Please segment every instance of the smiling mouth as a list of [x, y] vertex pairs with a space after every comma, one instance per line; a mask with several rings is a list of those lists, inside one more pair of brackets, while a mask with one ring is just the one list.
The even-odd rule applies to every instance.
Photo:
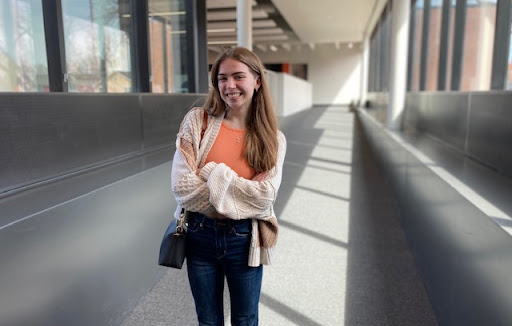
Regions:
[[227, 97], [231, 99], [233, 98], [237, 98], [240, 97], [241, 93], [229, 93], [231, 94], [227, 94]]

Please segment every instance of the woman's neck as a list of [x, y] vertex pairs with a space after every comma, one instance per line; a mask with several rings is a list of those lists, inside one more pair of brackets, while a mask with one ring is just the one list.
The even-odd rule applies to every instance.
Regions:
[[242, 110], [234, 110], [230, 108], [227, 108], [226, 113], [224, 119], [226, 124], [230, 127], [234, 129], [243, 130], [246, 128], [247, 115], [247, 111], [246, 110], [240, 111]]

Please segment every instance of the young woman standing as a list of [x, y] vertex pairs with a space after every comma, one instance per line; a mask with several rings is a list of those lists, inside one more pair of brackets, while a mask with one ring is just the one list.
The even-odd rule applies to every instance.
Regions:
[[258, 325], [258, 304], [260, 295], [263, 269], [262, 264], [270, 264], [277, 237], [277, 223], [273, 207], [281, 181], [286, 145], [285, 136], [278, 130], [277, 122], [262, 64], [259, 58], [248, 49], [237, 47], [222, 53], [211, 68], [212, 85], [205, 104], [202, 108], [194, 108], [185, 117], [178, 133], [172, 171], [172, 189], [178, 204], [176, 218], [183, 208], [190, 212], [187, 233], [187, 267], [190, 284], [196, 307], [199, 325], [224, 325], [223, 306], [224, 279], [227, 280], [231, 302], [231, 325]]

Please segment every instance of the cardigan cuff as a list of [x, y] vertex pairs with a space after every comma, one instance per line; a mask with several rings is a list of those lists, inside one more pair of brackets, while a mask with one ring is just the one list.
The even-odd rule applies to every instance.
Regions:
[[209, 176], [212, 171], [217, 165], [218, 164], [214, 162], [210, 162], [208, 163], [202, 167], [199, 175], [203, 181], [207, 181]]

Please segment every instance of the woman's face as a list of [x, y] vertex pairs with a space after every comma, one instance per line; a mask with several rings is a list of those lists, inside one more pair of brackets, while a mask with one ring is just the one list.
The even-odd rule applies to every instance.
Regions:
[[258, 90], [261, 84], [259, 76], [255, 76], [247, 65], [231, 58], [227, 58], [220, 64], [217, 77], [220, 96], [229, 108], [237, 110], [247, 109], [250, 107], [253, 95], [255, 90]]

